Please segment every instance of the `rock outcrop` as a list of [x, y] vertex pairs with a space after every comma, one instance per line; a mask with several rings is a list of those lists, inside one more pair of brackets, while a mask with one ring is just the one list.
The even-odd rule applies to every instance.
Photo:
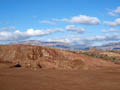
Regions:
[[102, 60], [100, 60], [86, 56], [75, 53], [74, 52], [66, 51], [58, 49], [53, 49], [45, 47], [29, 45], [0, 45], [0, 63], [9, 63], [13, 66], [16, 67], [20, 67], [36, 69], [41, 68], [46, 69], [50, 68], [55, 69], [63, 69], [67, 70], [80, 69], [85, 69], [97, 67], [102, 66], [113, 66], [115, 65], [111, 62], [107, 62]]

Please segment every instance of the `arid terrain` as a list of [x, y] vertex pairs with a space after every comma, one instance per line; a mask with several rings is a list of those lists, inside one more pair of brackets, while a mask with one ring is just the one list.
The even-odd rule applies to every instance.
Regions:
[[0, 0], [0, 90], [120, 90], [120, 28], [120, 0]]
[[[109, 55], [105, 58], [97, 57], [93, 55], [88, 55], [88, 53], [93, 52], [91, 53], [95, 52], [95, 50], [93, 50], [87, 51], [87, 54], [82, 52], [66, 51], [58, 49], [54, 49], [45, 47], [28, 45], [1, 45], [0, 48], [0, 90], [120, 90], [120, 67], [119, 63], [115, 63], [114, 61], [108, 60], [107, 60]], [[96, 51], [101, 53], [104, 54], [104, 51]], [[106, 53], [109, 54], [109, 53], [110, 52]], [[99, 53], [96, 54], [99, 55]]]
[[52, 70], [44, 70], [36, 71], [25, 69], [20, 68], [16, 68], [12, 69], [4, 68], [5, 69], [0, 69], [0, 90], [120, 90], [120, 68], [112, 68], [104, 69], [106, 68], [99, 70], [78, 70], [70, 71]]

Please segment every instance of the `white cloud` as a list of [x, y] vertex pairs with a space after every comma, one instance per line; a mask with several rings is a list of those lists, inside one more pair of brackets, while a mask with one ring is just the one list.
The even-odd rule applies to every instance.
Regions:
[[107, 13], [112, 16], [116, 16], [120, 14], [120, 6], [118, 6], [115, 10], [113, 10], [110, 12]]
[[65, 22], [69, 23], [80, 24], [91, 25], [95, 25], [100, 24], [100, 20], [96, 17], [92, 17], [84, 15], [80, 15], [78, 16], [74, 16], [71, 18], [67, 18], [57, 19], [53, 19], [50, 21], [45, 20], [41, 21], [41, 23], [54, 24], [57, 22]]
[[95, 36], [83, 37], [70, 36], [63, 38], [54, 39], [50, 39], [47, 41], [52, 41], [63, 42], [67, 43], [76, 44], [76, 43], [82, 45], [88, 46], [93, 45], [98, 42], [104, 42], [105, 41], [106, 42], [120, 40], [120, 36], [118, 34], [115, 34], [111, 35], [99, 35]]
[[43, 20], [41, 21], [40, 22], [40, 23], [45, 24], [55, 25], [57, 23], [53, 21]]
[[114, 26], [120, 26], [120, 18], [118, 18], [114, 21], [105, 21], [104, 23], [105, 25]]
[[68, 22], [80, 24], [95, 25], [100, 24], [100, 20], [98, 18], [94, 17], [92, 17], [84, 15], [79, 15], [81, 16], [75, 16], [70, 19], [63, 19], [63, 21]]
[[16, 27], [12, 26], [8, 27], [6, 27], [0, 28], [0, 30], [5, 31], [12, 31], [16, 30]]
[[113, 11], [116, 13], [120, 13], [120, 6], [116, 8], [117, 9]]
[[84, 39], [86, 40], [90, 41], [89, 40], [93, 42], [94, 41], [109, 41], [120, 40], [120, 38], [118, 34], [114, 34], [112, 35], [106, 34], [108, 35], [100, 35], [93, 37], [89, 38], [91, 37]]
[[16, 40], [20, 40], [25, 39], [30, 37], [24, 32], [21, 32], [17, 30], [18, 31], [12, 32], [0, 32], [0, 41], [7, 41]]
[[81, 33], [85, 32], [85, 29], [81, 27], [77, 27], [74, 25], [68, 25], [67, 27], [66, 25], [66, 30], [71, 31], [73, 31]]
[[118, 16], [116, 14], [112, 12], [108, 12], [109, 15], [112, 16]]
[[28, 39], [32, 37], [42, 36], [51, 34], [56, 32], [60, 32], [64, 30], [57, 28], [58, 29], [53, 29], [41, 30], [37, 29], [39, 30], [29, 29], [25, 32], [20, 32], [22, 31], [17, 30], [13, 32], [0, 32], [0, 41], [12, 41], [21, 40]]
[[63, 31], [63, 29], [57, 28], [56, 29], [52, 29], [42, 30], [37, 29], [39, 30], [29, 29], [27, 30], [26, 34], [30, 36], [40, 36], [50, 34], [55, 32], [59, 32]]
[[102, 32], [108, 33], [111, 32], [115, 32], [119, 30], [112, 28], [109, 29], [103, 29]]

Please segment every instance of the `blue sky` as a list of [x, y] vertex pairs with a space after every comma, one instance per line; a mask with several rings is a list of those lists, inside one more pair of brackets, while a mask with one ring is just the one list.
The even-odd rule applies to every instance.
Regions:
[[120, 32], [120, 3], [119, 5], [120, 0], [0, 0], [0, 43], [13, 42], [11, 41], [32, 40], [53, 41], [54, 41], [83, 44], [88, 45], [97, 45], [109, 42], [118, 41], [120, 40], [119, 34]]

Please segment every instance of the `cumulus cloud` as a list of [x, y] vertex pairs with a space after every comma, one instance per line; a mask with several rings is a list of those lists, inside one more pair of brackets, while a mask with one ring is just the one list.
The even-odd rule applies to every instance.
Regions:
[[47, 35], [52, 33], [59, 32], [63, 31], [63, 29], [58, 28], [54, 29], [41, 30], [37, 29], [39, 30], [29, 29], [27, 30], [26, 34], [30, 36], [38, 36]]
[[69, 23], [80, 24], [91, 25], [95, 25], [100, 24], [100, 20], [96, 17], [92, 17], [84, 15], [80, 15], [78, 16], [74, 16], [71, 18], [67, 18], [57, 19], [53, 19], [50, 21], [45, 20], [40, 22], [42, 23], [55, 24], [55, 23], [60, 22], [65, 22]]
[[73, 31], [81, 33], [85, 32], [85, 29], [81, 27], [77, 27], [74, 25], [68, 25], [67, 27], [66, 25], [66, 30], [71, 31]]
[[120, 14], [120, 6], [118, 6], [115, 10], [113, 10], [110, 12], [107, 13], [112, 16], [116, 16]]
[[13, 32], [0, 32], [0, 41], [10, 41], [23, 40], [28, 39], [32, 37], [41, 36], [48, 35], [56, 32], [60, 32], [64, 30], [58, 28], [54, 29], [41, 30], [37, 29], [39, 30], [29, 29], [25, 32], [20, 32], [22, 31], [17, 30]]
[[112, 28], [109, 29], [103, 29], [102, 32], [108, 33], [111, 32], [115, 32], [119, 30]]
[[25, 32], [21, 32], [18, 30], [14, 32], [0, 32], [0, 41], [11, 41], [14, 40], [12, 41], [17, 40], [21, 40], [29, 38], [29, 37]]
[[104, 23], [105, 25], [114, 26], [120, 26], [120, 18], [115, 19], [117, 20], [111, 21], [105, 21]]
[[6, 27], [0, 28], [0, 30], [5, 31], [12, 31], [16, 30], [16, 27], [12, 26], [8, 27]]
[[74, 23], [81, 24], [94, 25], [100, 24], [100, 20], [98, 18], [94, 17], [92, 17], [84, 15], [79, 15], [81, 16], [75, 16], [70, 19], [62, 19], [62, 21]]

